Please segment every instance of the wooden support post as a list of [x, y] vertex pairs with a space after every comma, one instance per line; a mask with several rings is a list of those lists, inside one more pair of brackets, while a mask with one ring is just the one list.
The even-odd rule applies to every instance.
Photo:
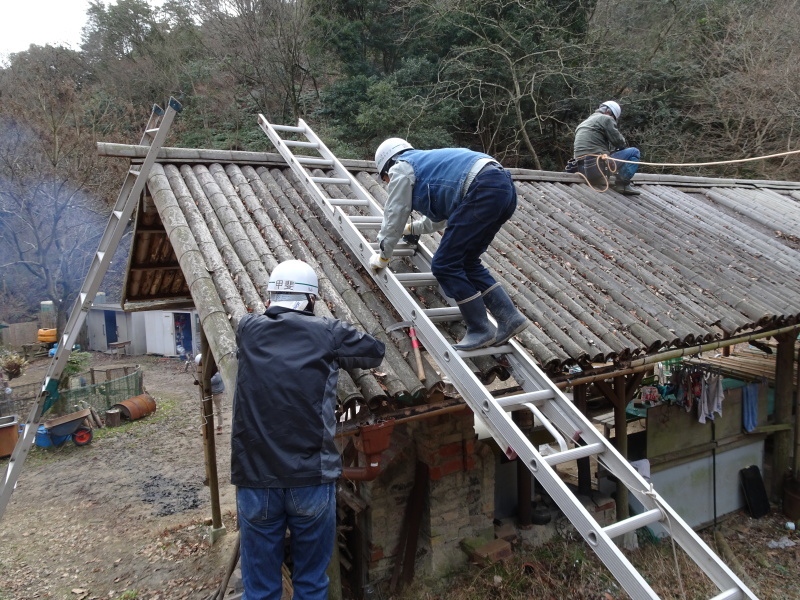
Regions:
[[[614, 404], [616, 439], [616, 447], [620, 454], [627, 460], [628, 455], [628, 443], [626, 409], [627, 404], [625, 391], [626, 389], [626, 380], [625, 376], [619, 376], [614, 378], [613, 390], [617, 399]], [[619, 480], [616, 487], [616, 514], [618, 522], [629, 517], [628, 496], [628, 488]]]
[[[591, 481], [591, 468], [590, 457], [577, 459], [578, 481], [578, 490], [579, 494], [589, 496], [592, 490]], [[573, 388], [573, 399], [578, 409], [586, 416], [587, 412], [587, 385], [578, 385]]]
[[[774, 422], [779, 425], [791, 424], [792, 418], [794, 367], [794, 358], [795, 332], [775, 336], [778, 342], [775, 370], [775, 397]], [[789, 429], [773, 433], [772, 479], [770, 488], [772, 492], [772, 498], [777, 501], [782, 498], [785, 477], [790, 473], [790, 457], [792, 449], [792, 433]]]
[[212, 514], [212, 522], [210, 538], [212, 545], [220, 535], [224, 534], [225, 529], [222, 523], [219, 492], [214, 426], [213, 405], [211, 391], [210, 379], [216, 367], [208, 345], [207, 337], [201, 329], [201, 349], [202, 361], [197, 370], [200, 386], [200, 392], [202, 404], [202, 425], [206, 467]]
[[531, 518], [532, 512], [532, 475], [530, 471], [522, 460], [517, 457], [516, 464], [517, 476], [518, 526], [524, 529], [530, 528], [532, 522]]
[[795, 388], [795, 428], [794, 432], [793, 477], [795, 481], [800, 481], [800, 352], [798, 352], [797, 360], [795, 370], [796, 377]]
[[[531, 519], [532, 509], [532, 474], [522, 459], [518, 458], [515, 460], [516, 465], [517, 483], [516, 481], [517, 493], [517, 525], [525, 530], [530, 527], [532, 523]], [[512, 412], [512, 418], [517, 425], [521, 427], [525, 419], [532, 420], [531, 412], [527, 411], [516, 411]]]

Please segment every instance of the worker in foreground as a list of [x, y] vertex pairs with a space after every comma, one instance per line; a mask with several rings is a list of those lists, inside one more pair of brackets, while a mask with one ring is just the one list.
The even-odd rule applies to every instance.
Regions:
[[[453, 148], [422, 151], [414, 149], [405, 139], [391, 138], [384, 141], [376, 151], [375, 162], [381, 178], [388, 183], [388, 198], [385, 204], [383, 222], [377, 238], [381, 249], [369, 259], [372, 270], [377, 271], [387, 266], [396, 244], [403, 235], [417, 236], [444, 229], [439, 246], [432, 259], [431, 270], [446, 295], [454, 299], [466, 323], [467, 332], [464, 338], [453, 347], [458, 350], [468, 350], [503, 344], [527, 327], [529, 321], [516, 308], [502, 285], [493, 278], [480, 259], [502, 226], [513, 214], [517, 205], [517, 195], [510, 173], [489, 155], [465, 149]], [[421, 219], [407, 223], [413, 209], [424, 215]], [[487, 307], [498, 323], [497, 328], [488, 321]]]
[[285, 558], [285, 535], [288, 526], [295, 600], [325, 600], [328, 596], [328, 577], [325, 572], [332, 555], [336, 526], [336, 481], [342, 472], [341, 459], [334, 441], [338, 369], [373, 368], [380, 365], [385, 351], [384, 343], [344, 322], [313, 315], [318, 292], [318, 277], [306, 262], [291, 260], [278, 264], [269, 278], [267, 311], [261, 315], [246, 314], [237, 327], [238, 371], [233, 409], [231, 449], [231, 482], [236, 485], [244, 600], [280, 600], [282, 593], [281, 567]]
[[[639, 148], [628, 147], [624, 136], [619, 132], [617, 123], [621, 113], [621, 106], [616, 101], [606, 101], [589, 117], [578, 125], [575, 133], [574, 152], [575, 170], [583, 173], [591, 185], [605, 185], [611, 172], [616, 172], [612, 189], [625, 195], [638, 195], [642, 193], [634, 188], [631, 181], [639, 165], [629, 163], [615, 162], [613, 158], [637, 162], [641, 159]], [[597, 155], [606, 155], [610, 157], [609, 161], [599, 160]]]

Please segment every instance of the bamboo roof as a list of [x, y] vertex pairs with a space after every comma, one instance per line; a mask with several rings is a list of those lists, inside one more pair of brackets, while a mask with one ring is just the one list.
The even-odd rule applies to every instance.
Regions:
[[[797, 323], [800, 312], [800, 183], [637, 174], [640, 197], [592, 190], [577, 175], [513, 169], [519, 197], [518, 211], [499, 233], [484, 260], [532, 324], [518, 339], [545, 370], [554, 375], [573, 365], [626, 361], [670, 348], [680, 348], [729, 337], [744, 331], [767, 330]], [[400, 318], [347, 249], [283, 160], [275, 154], [165, 148], [148, 178], [148, 193], [138, 210], [122, 304], [128, 311], [193, 303], [206, 323], [215, 357], [230, 350], [235, 325], [246, 311], [263, 311], [268, 274], [277, 263], [292, 257], [307, 261], [322, 275], [321, 292], [332, 315], [354, 322], [370, 333], [380, 332]], [[434, 376], [424, 387], [414, 375], [413, 358], [404, 332], [389, 334], [394, 350], [381, 367], [377, 382], [353, 373], [355, 395], [366, 386], [402, 401], [432, 392], [440, 380]], [[382, 205], [387, 195], [371, 161], [341, 161]], [[142, 160], [146, 147], [99, 144], [100, 154]], [[503, 368], [489, 358], [474, 365], [486, 380], [505, 375]], [[434, 288], [416, 288], [416, 293], [431, 307], [447, 305]], [[401, 258], [392, 263], [395, 270], [413, 270], [411, 263]], [[438, 234], [422, 238], [433, 250], [438, 242]], [[341, 189], [326, 189], [332, 197], [343, 197]], [[455, 339], [462, 333], [455, 324], [451, 332]]]

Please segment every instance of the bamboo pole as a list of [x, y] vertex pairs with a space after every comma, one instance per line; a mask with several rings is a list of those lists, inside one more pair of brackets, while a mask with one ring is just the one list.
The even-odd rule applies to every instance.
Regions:
[[634, 360], [629, 363], [630, 368], [642, 365], [652, 364], [675, 358], [701, 353], [707, 351], [769, 337], [775, 337], [785, 333], [800, 331], [800, 324], [797, 324], [767, 331], [763, 331], [727, 339], [716, 342], [668, 351], [648, 356], [641, 359]]
[[188, 225], [172, 191], [162, 166], [155, 163], [148, 180], [148, 185], [168, 236], [178, 258], [193, 300], [199, 314], [201, 325], [207, 337], [210, 349], [219, 367], [220, 373], [227, 389], [235, 389], [237, 367], [235, 338], [233, 329], [242, 315], [233, 312], [230, 319], [221, 302], [217, 290], [192, 232]]

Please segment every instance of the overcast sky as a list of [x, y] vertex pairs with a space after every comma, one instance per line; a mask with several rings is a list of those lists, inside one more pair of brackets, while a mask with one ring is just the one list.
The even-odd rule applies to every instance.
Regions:
[[[67, 46], [79, 51], [81, 39], [81, 32], [87, 20], [86, 13], [91, 0], [0, 0], [0, 63], [4, 61], [8, 54], [27, 50], [32, 43], [42, 46], [47, 44]], [[160, 6], [164, 0], [147, 0], [150, 5]], [[103, 0], [106, 5], [111, 4], [110, 0]]]
[[3, 0], [2, 15], [0, 19], [0, 54], [4, 57], [11, 53], [26, 50], [32, 44], [43, 45], [48, 44], [69, 46], [75, 49], [79, 49], [82, 29], [86, 22], [86, 13], [90, 0]]

